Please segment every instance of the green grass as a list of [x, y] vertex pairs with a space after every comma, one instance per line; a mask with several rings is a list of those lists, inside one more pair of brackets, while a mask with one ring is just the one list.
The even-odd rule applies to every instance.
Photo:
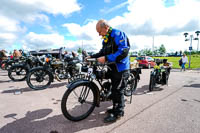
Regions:
[[[195, 69], [200, 68], [200, 55], [191, 55], [191, 62], [190, 67], [191, 69]], [[172, 62], [173, 64], [172, 68], [182, 68], [179, 66], [179, 62], [177, 61], [179, 61], [181, 57], [153, 57], [153, 58], [157, 59], [155, 58], [164, 59], [168, 59], [168, 62]], [[186, 68], [189, 68], [189, 55], [187, 55], [188, 59], [188, 63], [186, 64]], [[131, 56], [130, 61], [132, 61], [136, 58], [134, 57], [132, 57]]]

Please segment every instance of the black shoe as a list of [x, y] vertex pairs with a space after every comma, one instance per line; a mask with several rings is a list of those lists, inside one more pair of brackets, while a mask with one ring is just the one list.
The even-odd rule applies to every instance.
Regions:
[[106, 112], [106, 113], [111, 114], [111, 113], [114, 114], [114, 109], [108, 109]]
[[107, 123], [111, 123], [115, 122], [121, 118], [123, 115], [124, 117], [124, 112], [117, 114], [110, 113], [107, 117], [104, 118], [104, 122]]
[[116, 122], [117, 118], [118, 119], [115, 115], [111, 113], [112, 114], [110, 114], [106, 117], [104, 119], [104, 123], [111, 123]]

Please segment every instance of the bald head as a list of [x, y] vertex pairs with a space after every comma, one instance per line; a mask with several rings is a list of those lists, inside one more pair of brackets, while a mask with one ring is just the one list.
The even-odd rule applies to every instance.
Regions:
[[105, 20], [102, 19], [98, 21], [96, 25], [96, 29], [99, 34], [99, 35], [103, 36], [106, 35], [110, 26], [109, 25]]
[[98, 21], [96, 25], [96, 29], [101, 28], [110, 27], [109, 24], [104, 20], [102, 19]]

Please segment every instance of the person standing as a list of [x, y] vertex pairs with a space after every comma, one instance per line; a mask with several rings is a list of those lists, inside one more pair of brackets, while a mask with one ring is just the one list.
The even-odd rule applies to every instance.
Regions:
[[15, 49], [14, 48], [13, 57], [18, 59], [18, 58], [22, 56], [21, 52]]
[[184, 53], [182, 57], [181, 56], [182, 62], [181, 67], [181, 71], [184, 70], [185, 72], [185, 65], [188, 61], [188, 59], [185, 53]]
[[129, 76], [129, 73], [130, 63], [128, 54], [130, 47], [129, 41], [127, 35], [123, 32], [117, 29], [112, 28], [105, 20], [99, 20], [96, 25], [96, 30], [99, 34], [99, 35], [103, 37], [102, 48], [99, 52], [90, 56], [86, 57], [86, 59], [91, 58], [97, 58], [98, 62], [102, 63], [109, 62], [113, 62], [115, 63], [108, 66], [112, 69], [107, 74], [111, 80], [111, 84], [112, 86], [111, 91], [111, 95], [110, 97], [113, 103], [113, 108], [109, 110], [107, 110], [108, 115], [104, 118], [104, 122], [107, 123], [114, 122], [124, 115], [125, 100], [124, 99], [124, 90], [127, 85], [127, 81]]
[[3, 60], [7, 59], [6, 51], [4, 50], [0, 50], [0, 66], [2, 61]]

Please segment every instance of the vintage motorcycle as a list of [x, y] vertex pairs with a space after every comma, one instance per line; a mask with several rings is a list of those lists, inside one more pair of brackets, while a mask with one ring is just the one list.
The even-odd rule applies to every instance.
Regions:
[[153, 70], [151, 71], [150, 76], [149, 91], [153, 91], [157, 83], [158, 84], [165, 85], [167, 84], [168, 86], [168, 81], [170, 73], [171, 68], [171, 64], [167, 62], [167, 59], [157, 59], [155, 60], [156, 64], [157, 65], [155, 65]]
[[2, 66], [0, 66], [2, 70], [9, 70], [11, 66], [19, 61], [19, 59], [13, 58], [12, 59], [9, 57], [6, 59], [2, 60], [1, 65]]
[[23, 57], [23, 56], [18, 59], [18, 61], [13, 64], [12, 65], [8, 70], [8, 76], [11, 80], [16, 81], [21, 81], [25, 80], [30, 69], [37, 66], [41, 66], [43, 64], [39, 61], [39, 57], [31, 56], [32, 55], [25, 57]]
[[[86, 76], [84, 78], [75, 80], [68, 84], [67, 87], [68, 88], [65, 92], [62, 98], [61, 105], [61, 109], [64, 116], [68, 119], [72, 121], [79, 121], [84, 119], [88, 117], [93, 111], [95, 107], [99, 107], [100, 106], [100, 102], [112, 100], [110, 99], [111, 91], [111, 80], [106, 78], [106, 74], [110, 68], [108, 63], [102, 64], [98, 63], [96, 59], [92, 58], [87, 60], [90, 63], [85, 66], [83, 64], [82, 71], [83, 72], [87, 72]], [[130, 75], [128, 79], [128, 84], [124, 92], [125, 96], [131, 96], [131, 97], [137, 86], [137, 82], [139, 81], [139, 74], [141, 73], [141, 69], [139, 68], [134, 70], [130, 70]]]
[[64, 60], [60, 60], [52, 57], [47, 57], [43, 59], [43, 66], [36, 67], [31, 69], [28, 74], [26, 79], [27, 85], [31, 88], [35, 90], [40, 90], [48, 88], [54, 80], [54, 79], [58, 79], [56, 80], [60, 81], [63, 79], [67, 79], [74, 76], [75, 74], [79, 72], [79, 68], [78, 68], [77, 64], [80, 61], [71, 59], [68, 58]]

